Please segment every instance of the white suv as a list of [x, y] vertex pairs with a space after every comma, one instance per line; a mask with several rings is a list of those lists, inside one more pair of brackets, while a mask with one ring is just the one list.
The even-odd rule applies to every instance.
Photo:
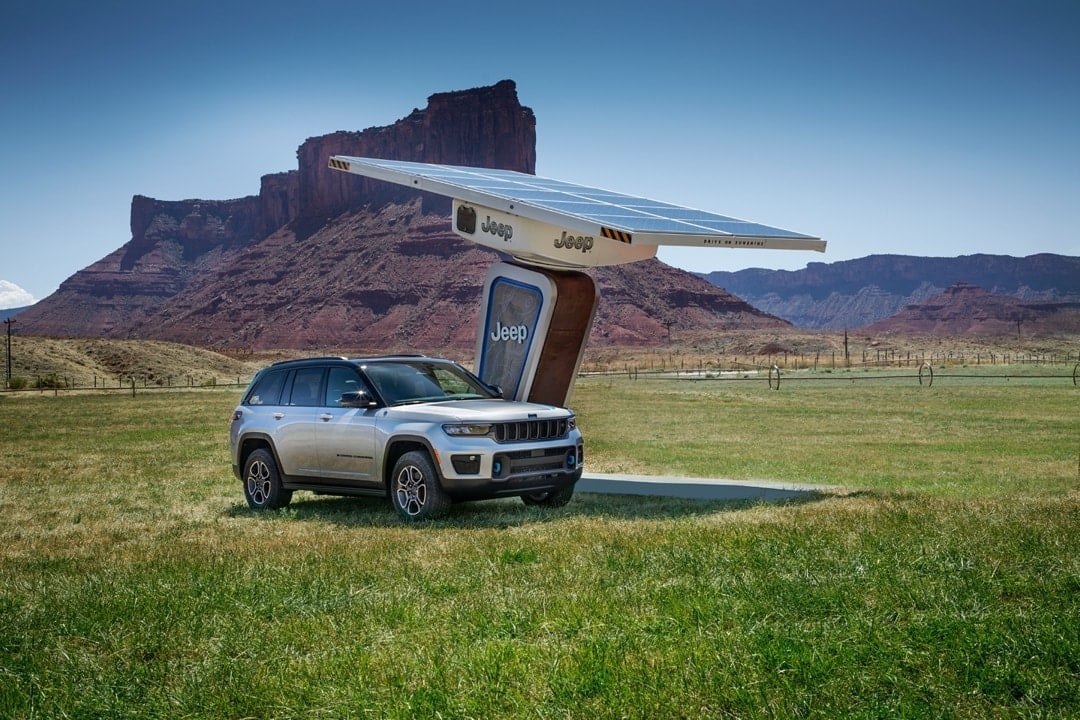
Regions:
[[316, 358], [278, 362], [257, 372], [233, 414], [229, 436], [233, 468], [251, 508], [269, 509], [287, 506], [295, 489], [327, 494], [388, 496], [395, 510], [406, 520], [430, 519], [443, 513], [453, 501], [520, 496], [526, 504], [559, 507], [570, 501], [583, 467], [583, 442], [574, 414], [565, 408], [503, 399], [498, 392], [452, 361], [420, 356], [353, 358]]

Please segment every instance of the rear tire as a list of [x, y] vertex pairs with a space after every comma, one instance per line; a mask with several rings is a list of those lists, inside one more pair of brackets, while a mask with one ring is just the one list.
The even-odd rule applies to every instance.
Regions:
[[428, 454], [422, 451], [411, 451], [402, 455], [394, 466], [390, 490], [391, 504], [402, 519], [412, 522], [433, 519], [445, 514], [452, 502], [441, 487], [438, 474]]
[[273, 454], [267, 448], [260, 448], [251, 452], [245, 459], [243, 470], [243, 486], [245, 498], [250, 508], [258, 510], [267, 510], [285, 507], [292, 501], [292, 491], [283, 488]]

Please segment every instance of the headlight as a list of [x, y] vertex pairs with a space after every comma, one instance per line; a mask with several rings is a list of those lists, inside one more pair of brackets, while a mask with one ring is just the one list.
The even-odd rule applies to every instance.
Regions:
[[464, 436], [474, 437], [490, 435], [491, 430], [491, 424], [449, 424], [442, 427], [448, 435], [457, 437]]
[[569, 431], [575, 430], [576, 426], [576, 416], [571, 414], [567, 421], [567, 427]]

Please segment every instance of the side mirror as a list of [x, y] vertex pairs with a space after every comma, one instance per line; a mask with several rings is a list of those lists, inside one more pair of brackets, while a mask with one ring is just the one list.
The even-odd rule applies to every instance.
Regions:
[[377, 403], [374, 398], [370, 396], [366, 390], [357, 390], [343, 393], [339, 402], [342, 407], [357, 408], [370, 408], [375, 407]]
[[488, 389], [496, 395], [503, 398], [503, 390], [501, 386], [494, 384], [485, 383]]

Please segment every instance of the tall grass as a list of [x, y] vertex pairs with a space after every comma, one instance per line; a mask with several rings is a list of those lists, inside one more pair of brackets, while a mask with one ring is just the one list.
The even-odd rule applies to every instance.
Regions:
[[264, 515], [247, 511], [228, 466], [225, 427], [236, 393], [217, 391], [132, 397], [4, 397], [0, 407], [0, 717], [574, 717], [1072, 717], [1080, 714], [1080, 499], [1077, 489], [1076, 393], [977, 386], [926, 391], [854, 386], [767, 391], [762, 385], [580, 382], [574, 398], [589, 444], [589, 467], [825, 482], [848, 488], [790, 504], [718, 503], [580, 494], [561, 511], [543, 511], [511, 500], [459, 506], [444, 520], [418, 527], [402, 526], [382, 501], [297, 495], [290, 509]]

